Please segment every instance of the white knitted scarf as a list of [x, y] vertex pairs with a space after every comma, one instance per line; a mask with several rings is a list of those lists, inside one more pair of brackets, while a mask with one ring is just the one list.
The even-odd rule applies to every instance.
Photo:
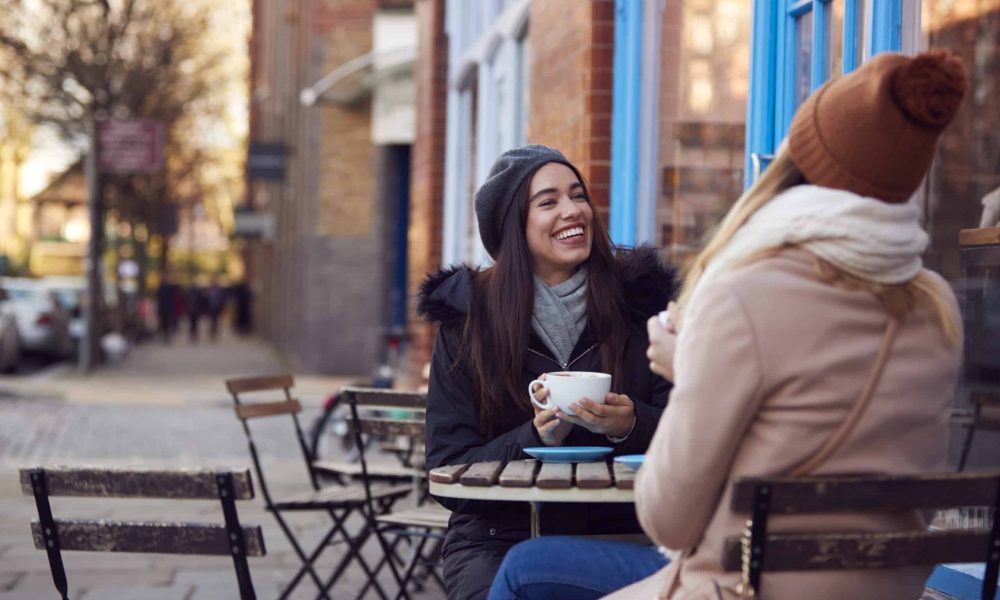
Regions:
[[760, 251], [788, 244], [800, 246], [851, 274], [868, 281], [887, 284], [903, 283], [915, 277], [922, 269], [921, 255], [928, 244], [928, 237], [919, 224], [919, 209], [912, 203], [892, 204], [841, 190], [802, 184], [784, 191], [754, 213], [710, 263], [696, 284], [691, 300], [691, 306], [697, 306], [698, 292], [718, 274], [739, 265], [741, 261]]

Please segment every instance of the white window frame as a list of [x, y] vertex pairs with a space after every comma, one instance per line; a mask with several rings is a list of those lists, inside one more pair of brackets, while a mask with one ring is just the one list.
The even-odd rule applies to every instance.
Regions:
[[[445, 169], [444, 229], [442, 237], [442, 262], [447, 265], [462, 262], [485, 265], [491, 260], [478, 237], [471, 241], [467, 233], [475, 217], [468, 191], [472, 181], [476, 187], [482, 184], [492, 163], [501, 152], [524, 143], [526, 115], [521, 105], [525, 88], [522, 63], [530, 0], [519, 0], [501, 12], [502, 4], [499, 0], [469, 2], [465, 0], [446, 0], [446, 27], [449, 38], [449, 74]], [[476, 145], [472, 173], [469, 172], [470, 158], [465, 151], [474, 126]], [[497, 114], [498, 86], [503, 86], [505, 102], [502, 115]], [[472, 86], [476, 86], [476, 122], [472, 123]]]

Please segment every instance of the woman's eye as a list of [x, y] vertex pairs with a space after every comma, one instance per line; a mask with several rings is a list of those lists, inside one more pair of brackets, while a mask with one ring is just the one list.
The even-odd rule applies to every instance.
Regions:
[[584, 194], [578, 194], [573, 196], [572, 195], [573, 200], [580, 201], [586, 201], [588, 197]]
[[542, 201], [541, 201], [539, 205], [541, 207], [546, 207], [551, 206], [556, 204], [555, 200], [553, 199], [547, 199]]

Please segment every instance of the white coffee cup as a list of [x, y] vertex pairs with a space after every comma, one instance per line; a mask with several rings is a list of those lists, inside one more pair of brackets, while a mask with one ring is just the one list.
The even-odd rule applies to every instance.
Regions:
[[[610, 392], [611, 384], [611, 375], [606, 373], [565, 371], [561, 372], [548, 373], [545, 380], [536, 379], [529, 383], [529, 395], [533, 403], [543, 410], [556, 407], [568, 415], [576, 415], [574, 411], [570, 409], [570, 405], [584, 398], [589, 399], [598, 404], [604, 404], [606, 395]], [[535, 396], [533, 391], [536, 384], [541, 386], [549, 392], [545, 403], [538, 401]]]

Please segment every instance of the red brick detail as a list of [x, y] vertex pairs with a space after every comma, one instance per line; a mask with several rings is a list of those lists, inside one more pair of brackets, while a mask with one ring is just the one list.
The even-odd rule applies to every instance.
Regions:
[[426, 274], [439, 267], [442, 242], [447, 96], [447, 41], [444, 30], [445, 0], [417, 0], [414, 5], [418, 29], [417, 59], [415, 65], [417, 129], [411, 157], [410, 224], [408, 235], [409, 278], [408, 287], [410, 298], [409, 315], [410, 351], [405, 376], [413, 382], [418, 382], [423, 363], [429, 361], [435, 332], [416, 313], [416, 294]]
[[606, 224], [609, 185], [613, 72], [614, 0], [534, 0], [531, 5], [529, 34], [533, 56], [528, 136], [531, 142], [547, 144], [560, 149], [577, 165], [588, 182], [593, 200]]

